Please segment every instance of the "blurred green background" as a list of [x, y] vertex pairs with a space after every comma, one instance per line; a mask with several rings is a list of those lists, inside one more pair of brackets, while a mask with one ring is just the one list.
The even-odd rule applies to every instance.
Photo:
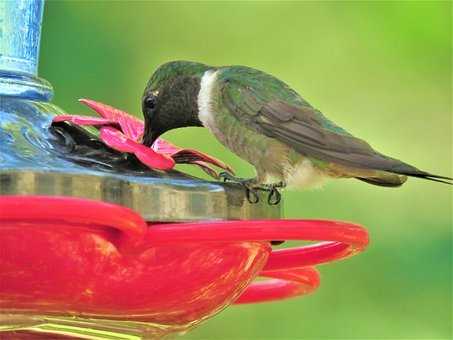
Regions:
[[[52, 82], [56, 91], [55, 102], [70, 113], [89, 113], [76, 100], [82, 96], [105, 102], [140, 116], [140, 99], [147, 79], [158, 65], [170, 60], [187, 59], [215, 65], [240, 64], [264, 70], [284, 80], [335, 122], [368, 141], [379, 150], [435, 173], [452, 176], [452, 2], [131, 2], [105, 2], [50, 1], [46, 4], [41, 51], [40, 75]], [[452, 339], [452, 189], [445, 185], [413, 179], [400, 189], [386, 189], [351, 180], [335, 180], [320, 190], [284, 193], [285, 216], [291, 218], [331, 218], [358, 222], [369, 228], [371, 243], [366, 252], [348, 260], [321, 267], [322, 283], [316, 294], [283, 302], [231, 307], [186, 336], [190, 339]], [[233, 165], [241, 176], [253, 174], [251, 167], [223, 148], [205, 129], [191, 128], [168, 133], [164, 136], [177, 144], [206, 151]]]

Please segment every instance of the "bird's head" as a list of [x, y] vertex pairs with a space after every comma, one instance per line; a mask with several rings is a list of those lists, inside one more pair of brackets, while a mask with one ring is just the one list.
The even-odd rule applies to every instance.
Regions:
[[201, 79], [205, 71], [209, 69], [209, 66], [199, 63], [184, 61], [174, 61], [162, 65], [154, 72], [149, 81], [144, 92], [142, 100], [142, 107], [145, 123], [145, 127], [143, 139], [143, 144], [151, 146], [160, 135], [169, 130], [183, 127], [196, 126], [203, 126], [198, 117], [198, 106], [197, 101]]

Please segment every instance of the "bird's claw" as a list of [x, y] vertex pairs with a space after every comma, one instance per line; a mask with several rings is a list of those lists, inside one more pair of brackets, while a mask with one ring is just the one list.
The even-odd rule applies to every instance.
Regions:
[[249, 179], [239, 178], [234, 176], [227, 172], [221, 172], [219, 175], [219, 179], [223, 179], [224, 182], [232, 182], [237, 183], [243, 186], [246, 192], [246, 197], [249, 203], [254, 204], [259, 202], [259, 196], [257, 190], [260, 189], [253, 186], [254, 179]]
[[264, 191], [269, 192], [268, 196], [267, 201], [269, 205], [276, 205], [280, 203], [281, 199], [281, 194], [278, 189], [283, 188], [287, 185], [283, 182], [279, 182], [274, 184], [266, 184], [259, 186], [254, 185], [255, 183], [254, 179], [245, 179], [236, 177], [227, 172], [221, 172], [218, 177], [225, 182], [229, 182], [228, 181], [237, 183], [241, 185], [245, 188], [246, 193], [246, 197], [249, 203], [254, 204], [259, 203], [259, 196], [258, 191]]
[[252, 187], [246, 186], [245, 185], [246, 195], [247, 199], [249, 203], [254, 204], [258, 203], [259, 201], [259, 195], [256, 189]]
[[277, 205], [281, 200], [281, 194], [275, 187], [271, 189], [270, 189], [268, 197], [268, 204], [271, 205]]
[[280, 203], [281, 199], [281, 194], [279, 190], [277, 189], [283, 188], [287, 185], [283, 182], [278, 182], [280, 183], [262, 185], [265, 189], [265, 190], [269, 192], [268, 199], [268, 204], [271, 205], [276, 205]]

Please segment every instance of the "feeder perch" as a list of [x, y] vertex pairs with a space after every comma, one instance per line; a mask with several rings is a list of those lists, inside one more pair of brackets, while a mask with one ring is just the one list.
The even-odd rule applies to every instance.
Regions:
[[[367, 233], [362, 227], [344, 222], [317, 220], [281, 220], [281, 205], [268, 205], [264, 192], [259, 203], [250, 205], [241, 186], [197, 179], [175, 170], [173, 164], [183, 162], [197, 165], [215, 178], [217, 167], [232, 171], [228, 166], [210, 156], [194, 150], [182, 149], [162, 140], [149, 149], [140, 144], [141, 121], [107, 105], [85, 100], [102, 117], [81, 117], [68, 114], [50, 102], [53, 92], [51, 85], [36, 76], [43, 2], [39, 0], [0, 2], [0, 162], [0, 339], [73, 337], [88, 339], [130, 339], [151, 338], [188, 330], [232, 304], [253, 303], [289, 298], [313, 292], [320, 284], [316, 265], [348, 257], [364, 249], [368, 241]], [[315, 243], [297, 248], [272, 250], [271, 240], [307, 240]], [[98, 135], [86, 130], [87, 125], [97, 127]], [[267, 280], [254, 281], [259, 275]]]

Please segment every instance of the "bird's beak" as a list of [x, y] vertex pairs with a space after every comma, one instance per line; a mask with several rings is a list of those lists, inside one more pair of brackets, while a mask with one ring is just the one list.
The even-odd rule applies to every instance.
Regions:
[[[156, 118], [155, 113], [146, 111], [146, 109], [143, 110], [144, 118], [144, 130], [143, 134], [142, 143], [146, 146], [151, 147], [155, 141], [160, 135], [161, 134], [158, 130], [158, 126], [155, 118]], [[153, 117], [155, 119], [150, 119]]]
[[143, 137], [143, 144], [146, 146], [151, 147], [160, 135], [158, 132], [158, 131], [152, 129], [150, 126], [148, 130], [145, 126], [145, 129]]

